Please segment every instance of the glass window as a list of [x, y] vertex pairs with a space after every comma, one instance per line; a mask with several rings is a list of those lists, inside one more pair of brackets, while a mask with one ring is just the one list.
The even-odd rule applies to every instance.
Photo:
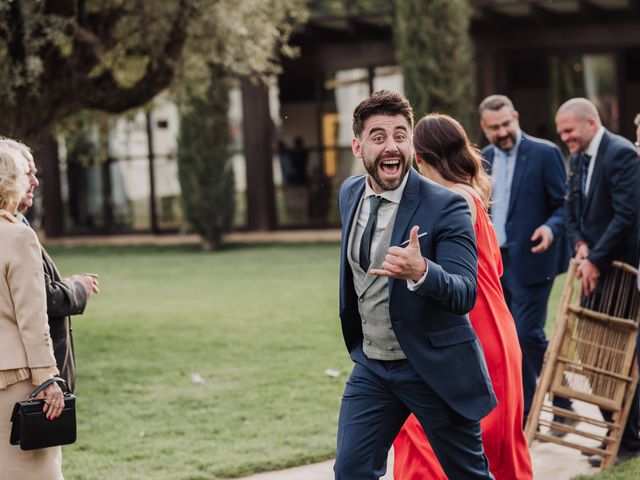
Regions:
[[552, 57], [553, 73], [553, 96], [557, 107], [569, 98], [578, 97], [586, 97], [594, 103], [599, 110], [604, 126], [616, 132], [619, 127], [618, 98], [616, 74], [616, 62], [613, 54], [603, 53], [605, 54], [581, 54]]
[[401, 67], [396, 65], [397, 66], [386, 66], [378, 67], [374, 68], [373, 91], [384, 89], [395, 91], [404, 94], [404, 88], [402, 71]]

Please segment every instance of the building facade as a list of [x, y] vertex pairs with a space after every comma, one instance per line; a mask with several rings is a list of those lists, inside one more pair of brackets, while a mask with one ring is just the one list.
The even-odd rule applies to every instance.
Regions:
[[[389, 2], [377, 2], [379, 8], [364, 12], [317, 13], [292, 40], [300, 49], [299, 57], [285, 61], [276, 85], [265, 87], [241, 80], [233, 91], [229, 117], [233, 140], [237, 211], [236, 228], [254, 230], [285, 228], [320, 228], [337, 226], [336, 190], [347, 176], [362, 172], [362, 165], [351, 155], [351, 111], [363, 98], [380, 87], [403, 91], [402, 72], [396, 60], [392, 37], [393, 15]], [[606, 127], [629, 138], [634, 134], [633, 118], [640, 110], [640, 1], [631, 0], [472, 0], [473, 12], [471, 31], [476, 63], [476, 103], [490, 93], [502, 93], [511, 97], [520, 113], [523, 130], [558, 143], [553, 119], [557, 107], [568, 98], [584, 95], [598, 106]], [[175, 138], [179, 119], [170, 102], [160, 101], [152, 112], [118, 123], [108, 166], [75, 167], [68, 160], [61, 162], [60, 177], [65, 216], [62, 233], [145, 231], [160, 232], [184, 229], [178, 197]], [[94, 212], [92, 221], [84, 222], [81, 210]], [[466, 126], [471, 131], [478, 131], [476, 126]]]

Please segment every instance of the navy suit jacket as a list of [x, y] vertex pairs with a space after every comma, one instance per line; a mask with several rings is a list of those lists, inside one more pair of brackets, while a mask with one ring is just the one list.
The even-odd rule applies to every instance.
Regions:
[[569, 182], [569, 193], [566, 206], [567, 212], [566, 220], [567, 230], [572, 248], [580, 241], [586, 242], [590, 250], [589, 259], [602, 272], [606, 272], [613, 260], [622, 260], [634, 266], [638, 263], [638, 188], [638, 172], [640, 161], [632, 144], [623, 137], [605, 131], [598, 150], [587, 197], [583, 201], [581, 193], [581, 179], [580, 156], [572, 156], [571, 161], [571, 170]]
[[[511, 189], [506, 225], [507, 244], [511, 267], [518, 280], [525, 285], [532, 285], [552, 280], [559, 273], [566, 270], [570, 254], [564, 227], [564, 208], [566, 188], [566, 173], [562, 155], [558, 147], [553, 143], [523, 134], [518, 148]], [[544, 224], [550, 227], [554, 236], [554, 241], [548, 250], [542, 253], [532, 253], [531, 248], [537, 243], [530, 240], [535, 229]], [[491, 174], [495, 150], [491, 144], [481, 152], [487, 161], [487, 172]]]
[[[477, 256], [474, 231], [467, 203], [461, 196], [420, 176], [415, 170], [411, 169], [393, 227], [391, 245], [399, 245], [409, 238], [410, 229], [415, 225], [428, 234], [419, 239], [422, 254], [428, 261], [428, 273], [425, 280], [416, 292], [409, 291], [405, 280], [388, 279], [389, 311], [394, 332], [408, 360], [424, 380], [451, 408], [470, 420], [480, 420], [497, 404], [480, 344], [466, 314], [471, 310], [475, 303], [477, 292], [476, 278]], [[362, 352], [361, 345], [363, 336], [352, 272], [347, 257], [347, 244], [356, 211], [365, 188], [365, 176], [347, 178], [341, 187], [339, 194], [339, 205], [342, 222], [342, 243], [340, 277], [340, 315], [345, 343], [354, 361]]]

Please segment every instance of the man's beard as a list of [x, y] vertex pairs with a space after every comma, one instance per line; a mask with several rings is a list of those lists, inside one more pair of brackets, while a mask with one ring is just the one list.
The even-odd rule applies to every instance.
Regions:
[[[409, 162], [407, 162], [406, 158], [400, 151], [398, 154], [390, 155], [389, 154], [385, 155], [383, 154], [378, 156], [373, 163], [365, 162], [365, 167], [368, 173], [377, 184], [385, 191], [391, 191], [397, 189], [401, 184], [409, 168]], [[399, 169], [401, 170], [401, 174], [392, 182], [384, 180], [380, 177], [380, 165], [382, 162], [391, 159], [398, 159], [400, 162]]]
[[[509, 132], [506, 136], [496, 139], [495, 144], [500, 150], [507, 152], [511, 150], [515, 147], [517, 139], [516, 135]], [[502, 147], [502, 142], [507, 139], [511, 139], [511, 143], [509, 147], [507, 149], [506, 147]]]

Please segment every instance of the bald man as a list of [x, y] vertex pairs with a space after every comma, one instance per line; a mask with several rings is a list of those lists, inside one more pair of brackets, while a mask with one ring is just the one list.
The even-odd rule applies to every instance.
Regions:
[[636, 140], [634, 144], [638, 157], [640, 157], [640, 113], [638, 113], [635, 118], [634, 120], [634, 124], [636, 127]]
[[[556, 115], [557, 132], [571, 153], [568, 198], [565, 206], [567, 234], [576, 259], [580, 262], [576, 275], [581, 279], [583, 292], [589, 294], [597, 291], [608, 271], [612, 261], [620, 260], [633, 265], [638, 265], [638, 175], [640, 168], [640, 159], [636, 154], [633, 144], [626, 139], [610, 132], [603, 127], [596, 107], [586, 98], [573, 98], [562, 104]], [[618, 459], [624, 459], [640, 453], [640, 430], [638, 396], [636, 392], [621, 444]], [[602, 460], [600, 456], [591, 456], [590, 463], [595, 466], [601, 464]], [[610, 418], [609, 412], [603, 412], [603, 416]]]

